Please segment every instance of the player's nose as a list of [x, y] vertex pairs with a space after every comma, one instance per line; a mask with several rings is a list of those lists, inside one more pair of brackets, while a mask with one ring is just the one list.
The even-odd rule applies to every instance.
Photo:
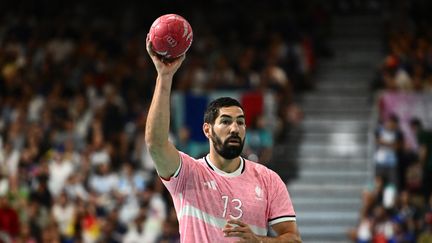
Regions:
[[240, 129], [239, 125], [235, 122], [233, 122], [230, 127], [230, 132], [231, 134], [235, 133], [233, 134], [238, 134]]

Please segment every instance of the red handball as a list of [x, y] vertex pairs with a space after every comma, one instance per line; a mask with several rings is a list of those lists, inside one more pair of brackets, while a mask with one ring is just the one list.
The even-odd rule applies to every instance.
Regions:
[[152, 44], [152, 50], [157, 54], [164, 58], [169, 59], [173, 59], [182, 55], [188, 50], [192, 43], [193, 38], [193, 34], [192, 29], [190, 25], [186, 19], [176, 14], [166, 14], [156, 19], [153, 23], [148, 34], [148, 39]]

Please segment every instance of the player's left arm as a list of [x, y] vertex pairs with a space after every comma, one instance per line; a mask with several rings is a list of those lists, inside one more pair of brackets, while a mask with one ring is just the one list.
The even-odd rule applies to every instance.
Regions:
[[[272, 225], [272, 229], [278, 234], [278, 237], [274, 238], [268, 238], [268, 241], [262, 241], [265, 242], [301, 242], [300, 234], [299, 234], [297, 226], [296, 221], [284, 221], [286, 222], [281, 222], [277, 224]], [[271, 241], [274, 240], [276, 241]]]
[[[240, 238], [239, 243], [273, 243], [295, 243], [302, 242], [298, 231], [297, 226], [295, 221], [288, 221], [282, 222], [272, 225], [273, 230], [279, 235], [275, 237], [259, 236], [253, 233], [253, 232], [248, 225], [239, 220], [229, 220], [223, 230], [225, 237], [236, 237]], [[235, 224], [237, 226], [231, 226]]]

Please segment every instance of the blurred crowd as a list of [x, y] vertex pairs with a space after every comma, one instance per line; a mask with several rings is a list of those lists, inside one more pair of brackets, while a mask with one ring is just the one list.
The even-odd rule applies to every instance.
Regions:
[[[380, 94], [385, 94], [389, 97], [394, 96], [393, 103], [384, 104], [383, 96], [379, 96], [379, 119], [375, 133], [375, 150], [373, 156], [373, 162], [375, 166], [375, 179], [364, 192], [358, 227], [349, 232], [354, 242], [432, 242], [432, 129], [429, 119], [430, 107], [420, 104], [416, 107], [409, 107], [415, 99], [427, 101], [432, 97], [432, 20], [428, 11], [432, 5], [426, 1], [396, 1], [386, 20], [386, 54], [372, 88]], [[392, 113], [386, 114], [385, 105], [394, 105], [400, 107], [393, 109]], [[402, 129], [402, 122], [407, 122], [407, 129]]]
[[413, 1], [399, 0], [388, 13], [385, 20], [385, 27], [386, 31], [383, 37], [386, 43], [385, 48], [386, 55], [383, 60], [373, 84], [373, 89], [396, 91], [432, 92], [432, 36], [431, 19], [428, 10], [432, 6], [426, 1]]
[[[255, 135], [245, 151], [262, 151], [262, 159], [271, 159], [271, 145], [282, 142], [290, 123], [299, 121], [301, 112], [294, 103], [293, 94], [311, 87], [317, 57], [329, 54], [325, 46], [329, 16], [322, 6], [276, 1], [270, 6], [261, 1], [248, 4], [248, 12], [243, 9], [244, 2], [218, 1], [203, 2], [195, 1], [161, 2], [148, 6], [137, 1], [118, 3], [76, 1], [72, 4], [47, 1], [16, 1], [2, 4], [0, 19], [0, 242], [178, 242], [178, 224], [171, 200], [156, 174], [144, 143], [146, 114], [152, 94], [156, 74], [145, 48], [145, 40], [148, 29], [155, 18], [168, 12], [176, 12], [187, 18], [193, 27], [195, 38], [186, 60], [174, 81], [174, 90], [189, 92], [210, 92], [214, 90], [272, 90], [277, 97], [278, 117], [281, 125], [275, 134]], [[171, 139], [179, 148], [187, 131], [171, 131]], [[257, 128], [262, 122], [258, 117], [255, 123]]]

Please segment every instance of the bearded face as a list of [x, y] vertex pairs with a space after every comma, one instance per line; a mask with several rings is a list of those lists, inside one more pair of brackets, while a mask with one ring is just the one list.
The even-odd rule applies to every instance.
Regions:
[[244, 113], [241, 107], [235, 106], [229, 106], [220, 108], [218, 116], [213, 123], [203, 123], [203, 130], [211, 142], [212, 150], [218, 154], [222, 157], [227, 160], [232, 160], [239, 156], [242, 152], [245, 140], [246, 130], [246, 125]]
[[240, 155], [243, 149], [244, 143], [244, 139], [242, 140], [240, 136], [237, 134], [233, 134], [229, 136], [223, 141], [222, 140], [215, 132], [213, 126], [212, 128], [212, 134], [211, 139], [216, 152], [224, 158], [228, 160], [234, 159]]

